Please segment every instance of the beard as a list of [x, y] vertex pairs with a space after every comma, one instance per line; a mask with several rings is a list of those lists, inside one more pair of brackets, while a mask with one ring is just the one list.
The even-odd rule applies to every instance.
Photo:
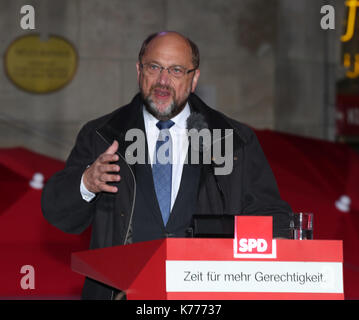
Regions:
[[[176, 92], [172, 87], [168, 86], [164, 86], [158, 84], [151, 86], [151, 87], [148, 95], [146, 97], [141, 87], [140, 88], [140, 92], [146, 108], [149, 113], [159, 120], [164, 121], [168, 120], [174, 117], [182, 111], [187, 103], [188, 97], [191, 91], [190, 88], [186, 91], [185, 98], [180, 102], [176, 97]], [[151, 97], [156, 89], [160, 89], [167, 90], [171, 93], [172, 97], [172, 101], [170, 103], [166, 108], [162, 110], [158, 107], [156, 103]]]

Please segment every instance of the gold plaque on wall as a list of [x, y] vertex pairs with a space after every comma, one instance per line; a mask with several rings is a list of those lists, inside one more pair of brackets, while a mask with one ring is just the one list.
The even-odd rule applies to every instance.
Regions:
[[70, 82], [74, 76], [77, 68], [77, 54], [75, 49], [71, 43], [61, 37], [52, 35], [44, 42], [38, 34], [30, 34], [16, 39], [9, 46], [5, 54], [5, 69], [9, 78], [15, 85], [24, 90], [35, 93], [48, 93], [60, 89]]

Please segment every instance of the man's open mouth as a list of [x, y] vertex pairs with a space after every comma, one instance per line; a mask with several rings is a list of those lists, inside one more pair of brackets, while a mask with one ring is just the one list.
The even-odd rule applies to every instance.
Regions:
[[167, 89], [156, 88], [155, 90], [154, 88], [154, 94], [156, 98], [161, 99], [166, 99], [171, 96], [171, 91]]

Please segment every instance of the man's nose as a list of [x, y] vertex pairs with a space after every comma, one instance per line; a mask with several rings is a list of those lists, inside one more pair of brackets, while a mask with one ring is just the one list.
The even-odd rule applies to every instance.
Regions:
[[169, 84], [170, 80], [170, 75], [168, 69], [162, 69], [162, 70], [159, 75], [159, 79], [158, 79], [161, 85], [165, 85]]

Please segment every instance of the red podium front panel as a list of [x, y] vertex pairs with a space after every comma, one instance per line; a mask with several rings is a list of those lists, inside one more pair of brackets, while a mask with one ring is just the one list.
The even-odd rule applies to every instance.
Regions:
[[[235, 239], [222, 239], [172, 238], [74, 253], [72, 257], [72, 266], [73, 270], [108, 285], [126, 291], [128, 299], [236, 299], [343, 299], [342, 242], [327, 240], [293, 240], [271, 239], [271, 235], [263, 231], [260, 236], [236, 230]], [[269, 222], [261, 217], [249, 217], [258, 225]], [[244, 226], [251, 221], [243, 220], [241, 225], [237, 220], [236, 225]]]

